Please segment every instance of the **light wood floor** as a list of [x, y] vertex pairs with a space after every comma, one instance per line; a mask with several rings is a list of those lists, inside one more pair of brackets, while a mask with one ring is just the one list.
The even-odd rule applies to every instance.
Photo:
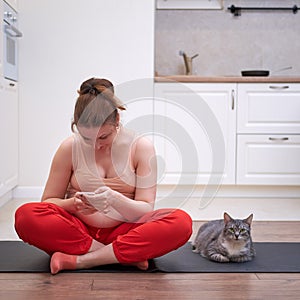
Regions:
[[[66, 273], [61, 273], [54, 276], [47, 274], [0, 273], [0, 299], [10, 300], [21, 299], [95, 299], [153, 299], [157, 300], [164, 299], [176, 299], [180, 300], [191, 299], [266, 299], [300, 299], [300, 273], [245, 273], [239, 274], [219, 273], [170, 273], [166, 274], [156, 273], [152, 274], [142, 273], [128, 274], [116, 273], [84, 273], [80, 274]], [[253, 241], [275, 241], [300, 242], [300, 222], [253, 222]], [[201, 223], [196, 221], [194, 228], [195, 233]]]

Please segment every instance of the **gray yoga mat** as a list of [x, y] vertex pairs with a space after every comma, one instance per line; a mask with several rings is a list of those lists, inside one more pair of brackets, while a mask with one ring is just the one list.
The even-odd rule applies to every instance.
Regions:
[[256, 251], [256, 256], [252, 261], [240, 263], [236, 263], [232, 262], [228, 263], [222, 263], [210, 261], [202, 257], [198, 254], [192, 252], [192, 246], [188, 243], [182, 247], [155, 260], [156, 267], [162, 272], [177, 272], [196, 273], [200, 272], [215, 273], [279, 273], [300, 272], [300, 243], [254, 243], [254, 247]]
[[[253, 243], [257, 253], [255, 258], [250, 262], [238, 263], [219, 263], [210, 261], [192, 252], [190, 243], [188, 243], [178, 249], [158, 258], [151, 260], [149, 269], [145, 272], [196, 273], [206, 272], [209, 273], [245, 273], [249, 272], [254, 273], [261, 273], [300, 272], [300, 243]], [[32, 246], [30, 246], [20, 241], [0, 241], [0, 272], [33, 272], [35, 273], [50, 272], [49, 267], [50, 258], [46, 253]], [[132, 266], [113, 265], [101, 266], [86, 270], [66, 271], [67, 272], [144, 272]]]

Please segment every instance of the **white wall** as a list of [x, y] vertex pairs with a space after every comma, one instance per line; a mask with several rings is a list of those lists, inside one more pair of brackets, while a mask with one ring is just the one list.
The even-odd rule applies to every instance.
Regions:
[[47, 178], [52, 157], [60, 142], [71, 133], [70, 127], [74, 105], [77, 95], [76, 91], [82, 81], [93, 76], [108, 78], [116, 85], [134, 79], [152, 77], [154, 73], [154, 0], [60, 0], [19, 0], [20, 28], [23, 33], [23, 37], [20, 41], [20, 92], [20, 171], [19, 186], [43, 186]]

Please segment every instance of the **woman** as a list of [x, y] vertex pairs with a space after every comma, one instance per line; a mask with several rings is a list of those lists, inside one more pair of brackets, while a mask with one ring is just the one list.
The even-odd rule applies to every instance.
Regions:
[[62, 142], [53, 159], [48, 179], [40, 203], [27, 203], [17, 209], [15, 217], [15, 227], [19, 237], [26, 242], [39, 248], [51, 255], [50, 267], [52, 275], [67, 269], [83, 269], [101, 265], [118, 263], [134, 265], [143, 270], [148, 269], [148, 260], [165, 254], [183, 245], [189, 238], [192, 232], [191, 217], [179, 209], [167, 209], [153, 210], [156, 194], [156, 164], [154, 146], [146, 138], [137, 136], [120, 125], [119, 111], [125, 109], [121, 101], [115, 97], [112, 83], [105, 79], [92, 78], [82, 83], [75, 107], [72, 127], [73, 135]]

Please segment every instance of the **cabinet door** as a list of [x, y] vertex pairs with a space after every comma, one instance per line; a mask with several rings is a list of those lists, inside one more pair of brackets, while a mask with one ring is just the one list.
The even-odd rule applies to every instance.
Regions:
[[238, 121], [237, 133], [300, 133], [300, 84], [286, 84], [288, 83], [276, 84], [271, 83], [269, 84], [238, 84], [238, 113], [237, 115]]
[[237, 158], [237, 184], [243, 184], [268, 185], [300, 185], [300, 135], [239, 135], [237, 145], [238, 145]]
[[17, 185], [18, 177], [18, 105], [17, 88], [16, 83], [13, 83], [7, 80], [2, 79], [2, 87], [0, 101], [1, 110], [0, 111], [0, 137], [1, 141], [0, 158], [0, 196], [4, 194], [13, 188]]
[[224, 183], [231, 184], [235, 183], [235, 129], [236, 115], [234, 104], [235, 88], [236, 84], [203, 84], [193, 83], [189, 84], [173, 83], [156, 83], [155, 88], [154, 111], [154, 130], [156, 149], [161, 159], [159, 160], [160, 182], [167, 184], [203, 184], [212, 183], [211, 179], [213, 178], [214, 183]]

